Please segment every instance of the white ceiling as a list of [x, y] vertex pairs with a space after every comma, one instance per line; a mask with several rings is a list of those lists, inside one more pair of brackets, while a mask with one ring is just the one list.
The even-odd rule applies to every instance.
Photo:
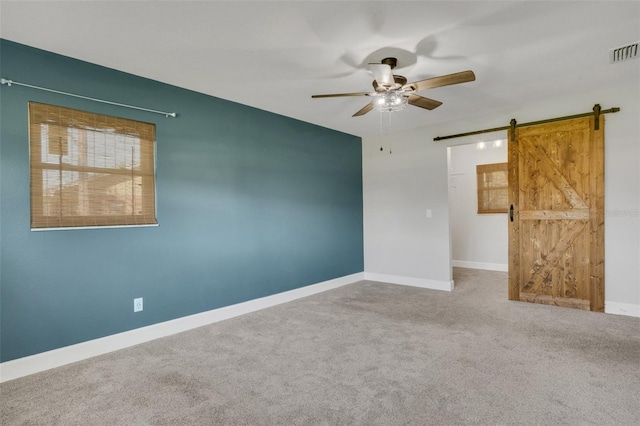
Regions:
[[[472, 69], [478, 78], [473, 82], [424, 91], [419, 94], [445, 103], [432, 112], [412, 106], [391, 116], [393, 129], [424, 126], [443, 121], [457, 120], [492, 111], [508, 111], [526, 102], [536, 102], [587, 90], [610, 79], [638, 79], [639, 59], [610, 66], [607, 50], [640, 40], [640, 1], [406, 1], [346, 1], [232, 2], [210, 1], [0, 1], [0, 37], [255, 107], [362, 137], [380, 132], [381, 114], [374, 111], [356, 119], [350, 116], [370, 100], [365, 97], [311, 99], [311, 94], [370, 91], [373, 78], [365, 65], [393, 55], [400, 62], [394, 73], [406, 76], [411, 81]], [[20, 82], [20, 76], [3, 76]]]

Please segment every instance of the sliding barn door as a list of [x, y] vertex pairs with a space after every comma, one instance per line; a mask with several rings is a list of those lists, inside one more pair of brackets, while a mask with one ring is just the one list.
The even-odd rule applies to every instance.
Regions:
[[604, 306], [604, 136], [604, 118], [600, 116], [598, 126], [594, 126], [594, 117], [582, 118], [525, 127], [515, 129], [515, 141], [509, 136], [509, 203], [511, 207], [509, 219], [509, 299], [562, 306], [604, 312]]

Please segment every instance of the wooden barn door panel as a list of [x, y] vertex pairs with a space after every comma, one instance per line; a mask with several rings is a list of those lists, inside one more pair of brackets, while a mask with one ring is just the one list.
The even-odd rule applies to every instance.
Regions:
[[511, 207], [509, 230], [509, 299], [600, 311], [604, 310], [604, 263], [603, 142], [603, 119], [601, 116], [599, 130], [594, 130], [594, 118], [582, 118], [515, 129], [515, 141], [509, 133], [509, 195]]

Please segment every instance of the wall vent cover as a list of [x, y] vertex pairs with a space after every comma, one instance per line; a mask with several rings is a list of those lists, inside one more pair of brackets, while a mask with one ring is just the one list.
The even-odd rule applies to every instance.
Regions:
[[635, 43], [624, 46], [612, 49], [610, 49], [609, 54], [610, 63], [616, 63], [640, 57], [640, 41]]

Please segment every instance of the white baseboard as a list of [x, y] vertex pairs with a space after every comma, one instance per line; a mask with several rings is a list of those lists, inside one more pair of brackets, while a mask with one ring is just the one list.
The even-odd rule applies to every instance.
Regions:
[[360, 281], [364, 279], [364, 273], [361, 272], [265, 297], [180, 318], [88, 341], [6, 362], [0, 364], [0, 383], [107, 353], [210, 324], [298, 299]]
[[456, 260], [452, 260], [452, 266], [455, 267], [474, 269], [485, 270], [497, 271], [508, 272], [508, 264], [501, 264], [493, 263], [479, 262]]
[[640, 317], [640, 305], [631, 304], [605, 301], [605, 313], [612, 314], [629, 316], [634, 317]]
[[364, 272], [364, 279], [366, 280], [383, 282], [387, 283], [404, 285], [436, 290], [449, 291], [453, 291], [453, 281], [441, 281], [417, 278], [382, 274], [368, 272]]

